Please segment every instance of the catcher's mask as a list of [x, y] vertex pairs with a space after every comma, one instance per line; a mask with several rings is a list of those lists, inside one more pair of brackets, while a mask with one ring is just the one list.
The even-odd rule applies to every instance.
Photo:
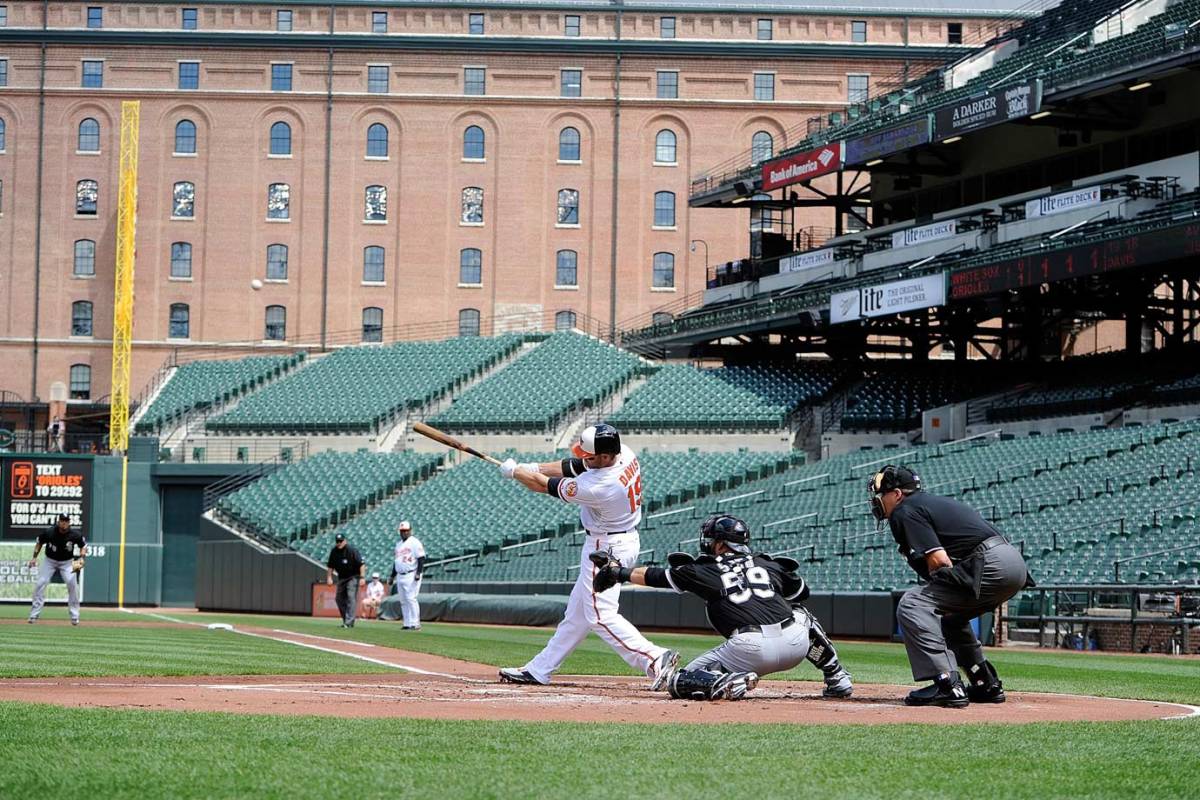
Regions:
[[887, 516], [882, 500], [882, 495], [897, 489], [901, 490], [906, 494], [921, 490], [921, 478], [909, 468], [901, 466], [887, 465], [869, 479], [868, 488], [871, 510], [876, 520], [882, 522]]
[[749, 530], [745, 522], [733, 516], [720, 514], [713, 514], [702, 523], [700, 537], [700, 551], [705, 554], [715, 555], [716, 542], [723, 541], [733, 551], [744, 554], [750, 552], [749, 544], [750, 538]]

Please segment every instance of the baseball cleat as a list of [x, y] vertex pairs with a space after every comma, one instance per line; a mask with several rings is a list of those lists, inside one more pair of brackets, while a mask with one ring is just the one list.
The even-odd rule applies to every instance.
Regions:
[[734, 701], [743, 699], [747, 693], [756, 687], [759, 679], [758, 675], [753, 672], [723, 673], [713, 686], [710, 693], [710, 699], [716, 700], [723, 699]]
[[926, 706], [935, 705], [950, 708], [964, 708], [971, 704], [960, 678], [956, 672], [954, 675], [937, 681], [923, 689], [915, 690], [905, 697], [904, 703], [909, 706]]
[[536, 685], [547, 685], [540, 681], [528, 671], [517, 668], [503, 668], [499, 670], [499, 678], [501, 683], [506, 683]]
[[666, 650], [654, 661], [651, 667], [651, 683], [649, 687], [651, 691], [660, 691], [665, 687], [678, 667], [679, 657], [678, 651], [672, 650]]
[[80, 623], [78, 619], [74, 619], [72, 620], [71, 621], [71, 625], [74, 626], [78, 626]]
[[998, 704], [1006, 702], [1006, 695], [1004, 691], [1002, 682], [997, 681], [995, 684], [983, 686], [969, 686], [966, 691], [969, 700], [973, 703], [983, 703]]
[[28, 624], [36, 624], [37, 622], [37, 618], [32, 617], [27, 620]]
[[852, 694], [853, 688], [851, 676], [845, 669], [841, 669], [825, 678], [825, 686], [822, 692], [822, 697], [840, 699], [849, 698]]

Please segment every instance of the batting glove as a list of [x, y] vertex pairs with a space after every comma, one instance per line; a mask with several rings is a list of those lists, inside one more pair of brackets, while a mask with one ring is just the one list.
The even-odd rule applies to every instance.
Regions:
[[513, 458], [508, 458], [501, 464], [499, 468], [503, 477], [511, 479], [513, 477], [518, 464]]

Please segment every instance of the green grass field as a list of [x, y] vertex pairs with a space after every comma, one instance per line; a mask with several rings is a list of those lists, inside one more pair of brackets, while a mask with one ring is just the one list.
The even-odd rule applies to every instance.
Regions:
[[[97, 797], [310, 797], [345, 791], [370, 797], [631, 797], [682, 798], [733, 792], [768, 798], [829, 797], [1195, 797], [1200, 787], [1193, 765], [1200, 756], [1200, 720], [1124, 723], [934, 726], [599, 725], [247, 716], [202, 713], [80, 710], [21, 703], [0, 703], [0, 763], [22, 766], [0, 771], [0, 798], [41, 798], [69, 791]], [[0, 677], [379, 672], [381, 668], [357, 660], [223, 631], [155, 624], [132, 628], [87, 624], [131, 618], [126, 613], [85, 609], [83, 626], [0, 624]], [[1200, 660], [1007, 650], [992, 655], [1009, 688], [1200, 703]], [[418, 635], [402, 632], [397, 623], [366, 623], [341, 631], [332, 621], [303, 618], [187, 614], [180, 618], [198, 622], [225, 621], [388, 645], [496, 665], [520, 664], [545, 642], [546, 630], [429, 624]], [[902, 647], [889, 644], [843, 643], [839, 651], [858, 682], [911, 683]], [[565, 673], [632, 674], [593, 636], [566, 662]], [[652, 639], [692, 656], [716, 641], [712, 636], [654, 634]], [[26, 607], [0, 605], [0, 618], [24, 618]], [[816, 673], [805, 667], [785, 677], [814, 680]], [[49, 608], [42, 619], [65, 619], [65, 609]], [[140, 614], [140, 623], [163, 622]]]

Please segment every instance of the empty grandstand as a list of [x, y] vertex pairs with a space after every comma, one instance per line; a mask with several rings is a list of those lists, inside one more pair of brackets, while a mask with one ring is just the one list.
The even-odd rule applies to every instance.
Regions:
[[463, 337], [437, 342], [400, 343], [379, 347], [364, 346], [343, 348], [318, 359], [294, 375], [244, 399], [234, 409], [206, 421], [207, 430], [218, 433], [298, 433], [305, 434], [377, 432], [405, 412], [424, 407], [446, 396], [517, 350], [523, 341], [523, 335], [506, 334], [491, 338]]

